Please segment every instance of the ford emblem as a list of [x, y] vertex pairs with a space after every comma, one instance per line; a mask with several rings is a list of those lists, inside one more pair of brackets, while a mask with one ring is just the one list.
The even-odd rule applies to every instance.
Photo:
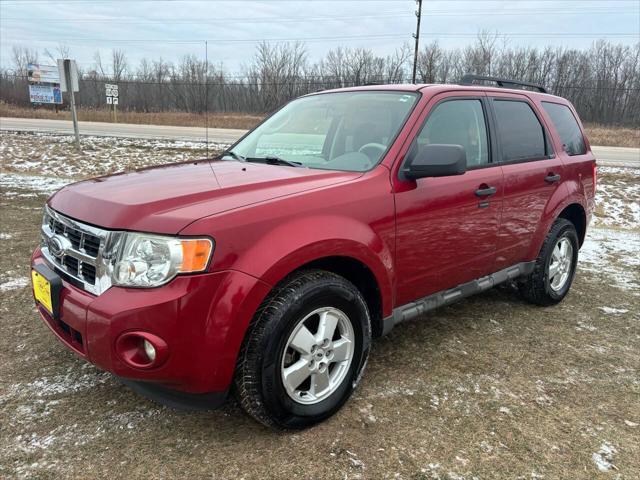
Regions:
[[66, 238], [59, 235], [55, 235], [50, 238], [48, 244], [49, 250], [52, 255], [57, 258], [63, 257], [71, 246], [71, 242]]

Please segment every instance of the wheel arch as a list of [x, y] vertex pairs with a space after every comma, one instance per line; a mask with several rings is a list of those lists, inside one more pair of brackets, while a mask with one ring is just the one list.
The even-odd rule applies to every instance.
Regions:
[[383, 300], [380, 286], [372, 270], [362, 261], [352, 257], [344, 256], [327, 256], [310, 261], [298, 267], [286, 276], [303, 270], [314, 269], [322, 270], [331, 272], [341, 276], [355, 285], [362, 295], [368, 307], [371, 318], [372, 333], [374, 337], [379, 337], [382, 332], [383, 306]]
[[562, 210], [558, 216], [558, 218], [563, 218], [571, 222], [574, 226], [578, 235], [579, 244], [580, 248], [583, 244], [586, 234], [587, 222], [586, 213], [582, 205], [578, 203], [571, 203]]

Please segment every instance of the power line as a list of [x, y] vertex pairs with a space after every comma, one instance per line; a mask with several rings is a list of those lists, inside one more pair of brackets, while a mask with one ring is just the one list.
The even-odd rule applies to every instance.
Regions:
[[[55, 18], [47, 19], [47, 23], [81, 22], [86, 23], [108, 23], [117, 22], [121, 24], [126, 23], [140, 24], [151, 23], [191, 24], [228, 23], [269, 23], [273, 22], [284, 23], [327, 21], [342, 21], [356, 19], [360, 20], [367, 19], [412, 17], [411, 13], [383, 12], [375, 15], [360, 15], [350, 16], [346, 15], [313, 17], [264, 17], [256, 18], [240, 17], [218, 18], [198, 18], [194, 17], [141, 19], [118, 16], [109, 16], [98, 18]], [[483, 10], [465, 10], [465, 12], [437, 11], [427, 11], [421, 15], [426, 16], [493, 16], [548, 15], [570, 15], [611, 14], [615, 15], [628, 14], [640, 14], [640, 9], [619, 10], [621, 9], [601, 8], [603, 9], [586, 9], [566, 11], [558, 11], [546, 9], [525, 9], [508, 11], [490, 12]], [[32, 17], [0, 17], [1, 22], [33, 21]]]
[[[289, 42], [336, 41], [363, 39], [380, 39], [407, 38], [406, 34], [375, 34], [371, 35], [334, 36], [326, 37], [302, 37], [235, 39], [224, 38], [216, 39], [132, 39], [81, 37], [58, 37], [54, 39], [31, 39], [30, 42], [98, 42], [127, 44], [150, 43], [179, 44], [201, 44], [206, 41], [220, 43], [248, 43], [271, 42]], [[640, 36], [640, 32], [603, 32], [581, 33], [555, 32], [540, 33], [514, 32], [505, 33], [499, 32], [491, 33], [497, 37], [532, 38], [600, 38], [604, 37], [627, 38], [635, 38]], [[478, 33], [429, 32], [431, 37], [462, 38], [477, 37]], [[5, 37], [5, 41], [24, 41], [24, 39], [14, 39]]]

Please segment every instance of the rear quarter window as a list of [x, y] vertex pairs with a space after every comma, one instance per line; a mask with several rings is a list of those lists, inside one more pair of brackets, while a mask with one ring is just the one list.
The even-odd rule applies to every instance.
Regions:
[[527, 102], [521, 101], [495, 99], [493, 103], [497, 126], [500, 136], [500, 144], [502, 152], [502, 161], [507, 162], [533, 160], [547, 158], [547, 144], [544, 130], [535, 113]]
[[569, 107], [565, 105], [548, 102], [542, 102], [542, 106], [549, 116], [563, 144], [565, 151], [570, 155], [581, 155], [586, 153], [586, 144], [583, 136], [576, 119]]

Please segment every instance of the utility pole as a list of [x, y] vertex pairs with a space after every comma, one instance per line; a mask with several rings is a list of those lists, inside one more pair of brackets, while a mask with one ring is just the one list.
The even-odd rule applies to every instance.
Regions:
[[205, 127], [206, 155], [207, 161], [209, 158], [208, 134], [209, 122], [208, 99], [208, 42], [209, 41], [205, 40]]
[[414, 60], [413, 65], [412, 83], [415, 84], [416, 82], [416, 78], [417, 64], [419, 48], [419, 42], [420, 30], [421, 18], [422, 0], [416, 0], [419, 9], [415, 12], [417, 19], [416, 33], [413, 36], [415, 40]]

